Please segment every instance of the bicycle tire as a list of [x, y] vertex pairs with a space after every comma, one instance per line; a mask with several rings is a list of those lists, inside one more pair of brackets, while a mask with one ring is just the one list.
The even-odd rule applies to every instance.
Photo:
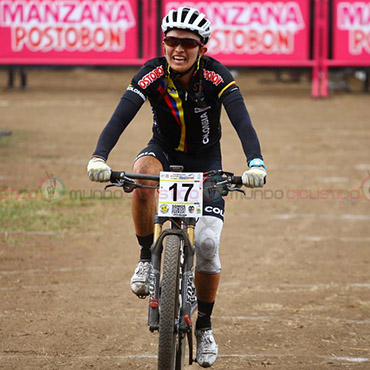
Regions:
[[176, 358], [175, 354], [176, 348], [177, 334], [175, 331], [175, 320], [178, 314], [179, 306], [179, 285], [180, 263], [180, 238], [174, 235], [171, 235], [167, 237], [164, 255], [161, 289], [160, 317], [159, 328], [158, 359], [158, 370], [174, 370]]

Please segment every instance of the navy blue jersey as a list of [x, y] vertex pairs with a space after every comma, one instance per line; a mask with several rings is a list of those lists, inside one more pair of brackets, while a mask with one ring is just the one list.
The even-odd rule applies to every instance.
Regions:
[[160, 143], [166, 148], [191, 154], [198, 153], [213, 146], [221, 140], [221, 125], [220, 120], [222, 103], [224, 105], [229, 117], [239, 136], [245, 153], [249, 161], [255, 158], [262, 158], [258, 138], [252, 125], [242, 97], [237, 85], [228, 69], [215, 59], [208, 57], [203, 57], [202, 67], [195, 70], [186, 91], [179, 80], [172, 77], [170, 72], [165, 73], [166, 63], [165, 57], [158, 57], [148, 61], [133, 78], [111, 119], [101, 134], [94, 155], [106, 159], [121, 134], [145, 101], [149, 100], [153, 113], [153, 137], [155, 141]]

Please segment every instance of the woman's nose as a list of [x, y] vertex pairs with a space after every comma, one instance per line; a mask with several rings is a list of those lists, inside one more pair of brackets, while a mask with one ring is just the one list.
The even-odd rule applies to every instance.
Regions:
[[185, 50], [183, 46], [182, 46], [180, 42], [176, 47], [175, 50], [181, 51]]

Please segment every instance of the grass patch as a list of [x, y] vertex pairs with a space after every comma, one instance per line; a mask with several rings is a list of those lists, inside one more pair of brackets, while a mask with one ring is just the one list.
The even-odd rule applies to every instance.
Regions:
[[86, 223], [104, 216], [104, 212], [109, 212], [117, 206], [121, 209], [130, 208], [123, 205], [125, 201], [128, 206], [128, 201], [124, 198], [118, 199], [108, 198], [103, 195], [100, 198], [96, 195], [90, 198], [83, 194], [75, 194], [67, 191], [62, 198], [54, 202], [48, 202], [38, 193], [31, 193], [24, 189], [20, 191], [10, 193], [5, 190], [1, 190], [0, 195], [0, 232], [35, 231], [60, 231], [76, 229], [80, 229]]
[[[15, 142], [26, 139], [27, 135], [25, 131], [19, 130], [14, 131], [4, 128], [0, 128], [0, 149], [5, 148], [12, 146]], [[3, 134], [2, 136], [1, 132], [7, 133], [11, 133], [9, 134]]]
[[36, 199], [8, 199], [4, 200], [1, 200], [0, 221], [1, 225], [1, 231], [60, 231], [77, 227], [81, 219], [79, 212], [68, 211], [63, 206]]
[[4, 148], [8, 146], [12, 139], [12, 134], [8, 135], [1, 134], [1, 131], [4, 131], [0, 129], [0, 148]]

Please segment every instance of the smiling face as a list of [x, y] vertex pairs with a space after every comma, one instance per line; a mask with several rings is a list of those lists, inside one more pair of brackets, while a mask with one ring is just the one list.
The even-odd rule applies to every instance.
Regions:
[[[204, 46], [197, 46], [193, 48], [185, 48], [180, 44], [176, 46], [172, 47], [167, 45], [163, 42], [164, 49], [167, 62], [172, 69], [177, 72], [184, 72], [190, 68], [195, 62], [198, 56], [203, 56], [208, 49]], [[165, 37], [187, 38], [194, 39], [200, 42], [200, 37], [196, 34], [192, 32], [185, 30], [175, 29], [167, 32]]]

